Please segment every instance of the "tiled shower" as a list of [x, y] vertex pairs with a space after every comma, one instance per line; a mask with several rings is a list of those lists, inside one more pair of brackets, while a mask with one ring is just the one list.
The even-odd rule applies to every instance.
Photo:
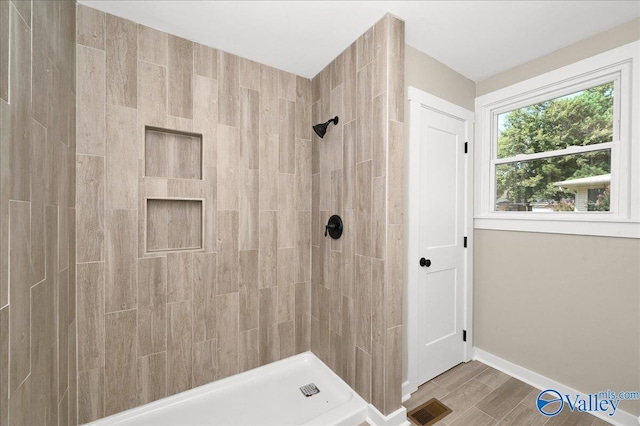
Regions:
[[[361, 36], [312, 80], [312, 123], [319, 123], [335, 115], [341, 117], [337, 127], [330, 129], [324, 139], [314, 138], [312, 160], [312, 270], [311, 349], [367, 401], [371, 402], [382, 414], [389, 414], [401, 406], [402, 248], [403, 225], [402, 186], [404, 99], [404, 22], [388, 14]], [[341, 239], [333, 240], [324, 237], [324, 225], [332, 214], [340, 214], [344, 219], [346, 230]]]
[[[0, 424], [85, 423], [303, 352], [311, 350], [382, 413], [389, 414], [401, 406], [402, 183], [404, 23], [393, 16], [383, 17], [312, 80], [270, 67], [71, 2], [5, 1], [0, 3], [0, 88], [2, 169], [0, 250], [3, 258], [0, 297]], [[324, 225], [331, 214], [340, 214], [346, 226], [342, 239], [324, 238]], [[340, 122], [321, 140], [311, 130], [312, 125], [340, 115]]]
[[90, 421], [308, 350], [310, 346], [310, 281], [311, 162], [310, 81], [290, 74], [80, 5], [78, 16], [77, 61], [79, 109], [77, 157], [78, 255], [78, 350], [79, 422]]
[[75, 3], [69, 1], [51, 2], [13, 2], [1, 1], [0, 9], [0, 266], [0, 424], [32, 425], [76, 423], [76, 375], [75, 192], [75, 108], [76, 104], [75, 77]]

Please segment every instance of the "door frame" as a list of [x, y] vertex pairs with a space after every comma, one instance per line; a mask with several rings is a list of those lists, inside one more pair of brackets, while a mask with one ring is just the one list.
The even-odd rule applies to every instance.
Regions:
[[473, 233], [473, 159], [474, 113], [459, 106], [413, 87], [408, 87], [408, 93], [410, 120], [409, 139], [407, 157], [408, 161], [407, 202], [408, 207], [406, 224], [407, 258], [404, 266], [407, 279], [407, 333], [408, 369], [407, 380], [402, 384], [403, 401], [409, 398], [411, 393], [415, 392], [421, 383], [418, 383], [418, 293], [419, 269], [409, 267], [420, 257], [418, 250], [418, 236], [411, 231], [411, 226], [419, 222], [417, 201], [420, 197], [419, 186], [419, 163], [418, 146], [420, 138], [420, 108], [426, 108], [448, 115], [465, 122], [468, 151], [465, 159], [464, 194], [465, 204], [463, 210], [465, 227], [464, 232], [467, 237], [467, 248], [464, 253], [463, 302], [464, 318], [463, 325], [467, 333], [467, 339], [464, 345], [464, 362], [471, 360], [473, 356], [473, 251], [474, 244]]

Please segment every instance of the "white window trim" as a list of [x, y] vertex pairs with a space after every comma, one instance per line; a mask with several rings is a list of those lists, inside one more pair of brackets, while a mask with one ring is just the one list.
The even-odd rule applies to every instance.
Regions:
[[[640, 40], [476, 98], [476, 146], [474, 151], [475, 179], [474, 192], [475, 196], [474, 225], [475, 229], [486, 229], [635, 238], [640, 238]], [[494, 194], [494, 165], [497, 161], [492, 157], [495, 141], [495, 131], [494, 118], [496, 114], [528, 105], [563, 94], [579, 91], [615, 79], [616, 92], [615, 101], [619, 103], [619, 117], [614, 115], [614, 134], [612, 142], [593, 146], [603, 148], [608, 145], [612, 150], [612, 212], [569, 213], [493, 212]], [[580, 152], [583, 147], [569, 148]]]

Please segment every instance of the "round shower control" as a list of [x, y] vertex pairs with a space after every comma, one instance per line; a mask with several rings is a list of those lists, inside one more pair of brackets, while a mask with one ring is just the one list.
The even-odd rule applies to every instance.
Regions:
[[325, 238], [328, 234], [332, 239], [339, 239], [343, 232], [343, 223], [339, 215], [332, 215], [329, 219], [328, 223], [325, 226]]

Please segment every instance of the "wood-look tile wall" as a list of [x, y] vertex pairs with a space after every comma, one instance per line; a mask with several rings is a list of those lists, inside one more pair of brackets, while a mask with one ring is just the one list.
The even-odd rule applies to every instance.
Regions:
[[[77, 179], [78, 356], [79, 422], [87, 422], [310, 349], [311, 334], [311, 81], [294, 75], [79, 5], [77, 33], [78, 141], [76, 153]], [[145, 198], [183, 198], [203, 200], [203, 250], [150, 253], [146, 249]], [[187, 170], [174, 170], [194, 155], [182, 155], [167, 159], [167, 164], [145, 165], [146, 152], [145, 126], [202, 134], [202, 180], [189, 163]], [[174, 152], [180, 138], [153, 152]], [[147, 177], [144, 170], [157, 170], [150, 174], [163, 177]]]
[[0, 425], [76, 424], [76, 338], [75, 211], [75, 1], [0, 1], [0, 389]]
[[[311, 349], [364, 398], [386, 415], [394, 411], [401, 406], [402, 248], [402, 186], [404, 98], [404, 22], [390, 15], [386, 16], [360, 37], [312, 80], [312, 124], [321, 123], [337, 115], [341, 118], [337, 126], [330, 126], [324, 139], [313, 136], [312, 187], [312, 272]], [[335, 241], [323, 236], [324, 225], [332, 214], [342, 215], [345, 229], [341, 239]]]

